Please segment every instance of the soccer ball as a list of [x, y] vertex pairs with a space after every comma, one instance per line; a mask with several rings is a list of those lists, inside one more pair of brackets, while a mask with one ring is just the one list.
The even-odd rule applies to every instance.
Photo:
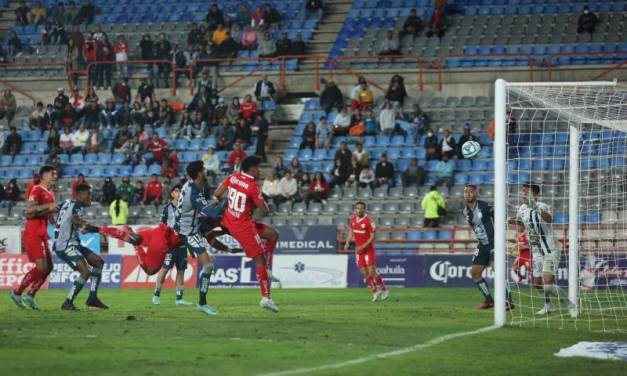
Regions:
[[481, 149], [481, 147], [479, 143], [475, 141], [466, 141], [462, 146], [462, 155], [467, 159], [474, 159], [479, 153]]

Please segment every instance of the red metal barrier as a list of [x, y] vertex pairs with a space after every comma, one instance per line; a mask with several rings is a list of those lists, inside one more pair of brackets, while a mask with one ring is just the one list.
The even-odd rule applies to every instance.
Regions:
[[20, 94], [23, 95], [32, 101], [34, 107], [36, 104], [36, 98], [29, 93], [25, 90], [18, 86], [12, 83], [2, 80], [0, 80], [0, 86], [4, 86], [12, 90], [12, 91]]
[[[0, 69], [22, 68], [45, 67], [61, 67], [65, 68], [66, 73], [67, 77], [68, 88], [68, 92], [72, 91], [72, 86], [71, 77], [69, 74], [70, 70], [66, 63], [60, 62], [32, 62], [28, 63], [0, 63]], [[24, 93], [20, 92], [22, 94], [26, 95], [24, 90]]]

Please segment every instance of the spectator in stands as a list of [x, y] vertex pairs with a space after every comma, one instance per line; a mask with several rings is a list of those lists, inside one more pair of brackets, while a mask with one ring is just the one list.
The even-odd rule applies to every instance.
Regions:
[[314, 18], [321, 19], [323, 14], [324, 6], [322, 0], [307, 0], [305, 7], [307, 16], [307, 18]]
[[260, 57], [265, 58], [272, 57], [276, 56], [276, 52], [277, 52], [275, 43], [268, 31], [262, 31], [261, 34], [261, 38], [258, 39], [257, 44], [257, 51]]
[[174, 118], [175, 116], [173, 111], [169, 104], [167, 99], [161, 99], [161, 104], [159, 108], [159, 123], [163, 126], [169, 128], [174, 124]]
[[443, 137], [440, 143], [440, 150], [442, 156], [447, 155], [448, 159], [452, 159], [456, 154], [457, 148], [457, 144], [450, 130], [446, 129], [443, 133]]
[[241, 47], [241, 45], [242, 37], [243, 33], [238, 23], [232, 23], [230, 26], [229, 33], [231, 37], [236, 44], [238, 48], [238, 51]]
[[[163, 60], [172, 61], [172, 47], [170, 42], [166, 38], [165, 33], [159, 33], [159, 40], [155, 43], [154, 48], [154, 58], [159, 60]], [[158, 75], [156, 81], [158, 87], [160, 77], [163, 77], [166, 88], [169, 88], [169, 81], [170, 67], [171, 67], [169, 63], [162, 63], [158, 65]]]
[[366, 127], [366, 134], [369, 135], [377, 135], [380, 131], [379, 124], [378, 126], [378, 121], [375, 116], [374, 111], [372, 108], [368, 108], [365, 113], [364, 122], [364, 123]]
[[299, 159], [295, 157], [295, 158], [292, 159], [290, 163], [289, 170], [294, 178], [299, 179], [302, 175], [304, 171], [300, 163]]
[[176, 150], [173, 150], [165, 157], [161, 167], [161, 176], [162, 176], [170, 180], [178, 176], [178, 169], [180, 165], [180, 160], [178, 157]]
[[56, 151], [51, 150], [49, 153], [48, 157], [45, 161], [45, 164], [53, 166], [57, 171], [57, 172], [60, 176], [62, 173], [61, 165], [61, 161]]
[[379, 123], [382, 135], [391, 136], [397, 131], [396, 118], [396, 111], [390, 102], [386, 102], [384, 107], [381, 111], [379, 117]]
[[4, 146], [6, 137], [4, 125], [0, 125], [0, 152], [3, 151]]
[[263, 74], [262, 79], [257, 82], [254, 90], [254, 94], [257, 100], [262, 102], [266, 101], [270, 101], [274, 99], [274, 94], [275, 96], [276, 90], [274, 84], [269, 80], [267, 74]]
[[291, 46], [288, 55], [305, 55], [306, 45], [302, 38], [302, 37], [301, 33], [297, 33], [294, 40], [291, 42]]
[[322, 116], [319, 120], [318, 124], [316, 128], [316, 143], [315, 148], [323, 148], [329, 151], [332, 137], [332, 132], [331, 128], [328, 124], [326, 116]]
[[51, 127], [48, 135], [47, 142], [49, 153], [56, 153], [60, 152], [60, 136], [56, 127]]
[[122, 200], [132, 204], [135, 193], [135, 187], [130, 184], [130, 176], [122, 177], [122, 182], [116, 187], [116, 191], [118, 198], [122, 199]]
[[592, 12], [590, 10], [588, 5], [583, 7], [583, 12], [579, 15], [577, 33], [580, 34], [585, 32], [590, 34], [594, 33], [595, 28], [598, 22], [598, 17]]
[[60, 137], [60, 148], [62, 152], [68, 154], [66, 155], [71, 155], [76, 152], [76, 151], [73, 144], [73, 138], [71, 132], [71, 130], [69, 126], [65, 126], [64, 129], [63, 133]]
[[321, 204], [326, 205], [328, 196], [330, 191], [329, 185], [327, 183], [322, 173], [318, 171], [314, 175], [314, 177], [310, 185], [309, 193], [307, 195], [305, 199], [307, 205], [309, 205], [309, 202], [313, 200], [313, 201], [323, 203]]
[[450, 189], [454, 183], [453, 179], [453, 175], [455, 166], [454, 162], [450, 159], [448, 154], [442, 154], [442, 160], [438, 162], [436, 169], [437, 178], [436, 185], [439, 186], [444, 184]]
[[403, 27], [399, 35], [401, 39], [406, 35], [412, 35], [412, 41], [415, 41], [415, 38], [420, 34], [424, 27], [422, 19], [416, 15], [416, 9], [410, 9], [410, 15], [406, 19], [403, 25]]
[[436, 8], [431, 18], [429, 29], [426, 33], [427, 37], [431, 37], [435, 35], [441, 39], [444, 35], [446, 28], [445, 12], [442, 7], [436, 7]]
[[82, 54], [84, 63], [89, 67], [89, 76], [92, 80], [96, 81], [97, 75], [97, 65], [93, 64], [96, 63], [98, 59], [99, 45], [97, 40], [95, 40], [92, 33], [87, 33], [87, 36], [82, 46]]
[[219, 157], [215, 153], [214, 147], [209, 147], [205, 153], [202, 158], [203, 164], [206, 171], [207, 175], [214, 178], [218, 176], [220, 172], [220, 161]]
[[440, 144], [435, 133], [431, 129], [427, 129], [426, 134], [427, 137], [425, 139], [424, 146], [426, 150], [426, 161], [433, 160], [439, 160], [441, 152], [440, 149]]
[[418, 165], [418, 159], [414, 157], [411, 161], [409, 166], [406, 171], [402, 175], [404, 188], [405, 187], [416, 185], [420, 186], [424, 185], [426, 173], [423, 167]]
[[128, 65], [124, 63], [129, 60], [129, 46], [125, 39], [124, 35], [117, 35], [117, 39], [114, 48], [115, 57], [117, 74], [119, 78], [124, 78], [128, 77]]
[[280, 203], [290, 201], [296, 201], [298, 198], [298, 183], [296, 179], [292, 176], [291, 172], [287, 171], [284, 176], [280, 179], [279, 184], [279, 190], [280, 194], [276, 200]]
[[239, 26], [238, 22], [240, 17], [238, 11], [235, 6], [236, 5], [230, 4], [227, 7], [225, 13], [224, 11], [224, 16], [226, 24], [230, 26], [234, 25], [238, 25]]
[[244, 102], [240, 104], [241, 117], [249, 123], [255, 122], [253, 121], [257, 111], [257, 107], [256, 102], [253, 102], [252, 95], [248, 94], [245, 98]]
[[275, 158], [275, 162], [273, 166], [273, 171], [276, 177], [278, 178], [282, 178], [288, 170], [284, 165], [283, 158], [279, 156]]
[[242, 33], [241, 37], [240, 42], [242, 48], [248, 50], [249, 52], [256, 48], [257, 44], [257, 35], [255, 31], [253, 30], [251, 26], [247, 25], [246, 25], [243, 32]]
[[252, 142], [252, 131], [251, 127], [244, 119], [240, 119], [238, 122], [236, 127], [235, 138], [239, 140], [243, 148], [250, 146]]
[[395, 173], [393, 164], [388, 161], [386, 153], [383, 153], [380, 158], [380, 159], [375, 168], [375, 175], [377, 187], [378, 186], [386, 185], [390, 187], [394, 185], [394, 175]]
[[64, 45], [67, 44], [67, 37], [65, 27], [63, 23], [54, 22], [52, 25], [52, 31], [48, 39], [48, 44], [60, 44]]
[[279, 56], [284, 56], [289, 55], [291, 48], [291, 42], [288, 37], [287, 32], [282, 32], [280, 39], [276, 41], [276, 55]]
[[77, 23], [76, 21], [79, 11], [76, 7], [76, 5], [74, 1], [68, 1], [68, 6], [65, 13], [66, 15], [66, 24], [69, 25], [74, 25]]
[[348, 187], [356, 187], [358, 184], [359, 180], [359, 176], [363, 168], [361, 163], [354, 157], [353, 158], [348, 173], [348, 177], [347, 177], [345, 185]]
[[147, 100], [152, 101], [156, 101], [156, 96], [154, 87], [148, 83], [146, 77], [142, 77], [139, 86], [137, 90], [137, 94], [135, 100], [143, 104]]
[[352, 156], [353, 159], [356, 159], [361, 166], [369, 165], [369, 159], [368, 154], [363, 148], [363, 143], [359, 140], [356, 144], [356, 149], [353, 151]]
[[267, 162], [266, 147], [266, 143], [268, 143], [269, 129], [270, 124], [266, 118], [264, 111], [258, 111], [257, 116], [255, 123], [255, 127], [257, 128], [257, 143], [256, 148], [255, 155], [261, 157], [263, 162]]
[[263, 11], [261, 7], [259, 7], [255, 9], [251, 15], [251, 21], [250, 23], [253, 29], [261, 29], [263, 26], [265, 29], [265, 23], [263, 17]]
[[227, 148], [231, 147], [235, 141], [235, 135], [236, 131], [235, 127], [231, 125], [227, 118], [223, 117], [220, 121], [220, 126], [216, 129], [215, 134], [216, 139], [225, 138]]
[[344, 142], [344, 141], [340, 143], [340, 149], [335, 153], [334, 160], [340, 160], [341, 164], [345, 169], [349, 167], [351, 163], [352, 158], [352, 154], [348, 148], [346, 142]]
[[439, 193], [436, 186], [431, 186], [430, 191], [426, 194], [421, 203], [421, 206], [424, 211], [424, 227], [429, 228], [440, 228], [440, 215], [445, 213], [446, 201]]
[[145, 124], [149, 126], [154, 129], [154, 128], [158, 128], [160, 126], [159, 117], [159, 108], [160, 106], [158, 101], [155, 101], [150, 103], [145, 113]]
[[21, 135], [17, 133], [16, 127], [12, 126], [10, 128], [10, 132], [5, 141], [1, 152], [5, 155], [10, 155], [14, 157], [21, 151], [22, 144], [22, 140]]
[[276, 29], [281, 21], [281, 16], [279, 12], [274, 8], [273, 8], [271, 4], [268, 3], [264, 6], [262, 18], [263, 17], [264, 24], [271, 27], [272, 28]]
[[272, 204], [276, 207], [280, 204], [279, 198], [281, 195], [279, 184], [279, 179], [278, 181], [273, 173], [269, 173], [263, 183], [262, 188], [262, 194], [263, 198]]
[[389, 101], [396, 107], [403, 107], [405, 98], [409, 97], [408, 96], [404, 83], [404, 79], [399, 75], [394, 75], [391, 80], [390, 84], [384, 97]]
[[225, 26], [224, 24], [219, 24], [215, 31], [213, 32], [212, 37], [212, 41], [214, 45], [214, 47], [219, 47], [222, 43], [226, 41], [229, 31]]
[[191, 28], [188, 33], [187, 40], [187, 44], [192, 46], [196, 46], [203, 45], [204, 43], [203, 33], [196, 22], [191, 23]]
[[137, 180], [135, 184], [135, 189], [133, 199], [130, 203], [130, 204], [135, 205], [143, 203], [144, 193], [145, 195], [145, 189], [143, 181], [139, 180]]
[[81, 69], [81, 52], [80, 48], [82, 44], [78, 45], [72, 37], [68, 42], [68, 46], [66, 56], [66, 63], [69, 69], [72, 69], [72, 75], [71, 79], [74, 87], [78, 87], [78, 74], [73, 71]]
[[381, 43], [379, 54], [382, 55], [400, 55], [400, 44], [398, 39], [394, 33], [394, 30], [390, 29], [386, 31], [386, 36]]
[[149, 167], [152, 163], [163, 164], [163, 158], [166, 156], [169, 145], [164, 139], [160, 138], [158, 133], [154, 132], [151, 139], [146, 146], [147, 152], [150, 152], [152, 154], [146, 160], [146, 166]]
[[85, 178], [84, 174], [80, 173], [79, 173], [76, 179], [72, 181], [71, 186], [71, 194], [72, 200], [76, 200], [77, 194], [77, 187], [81, 185], [86, 185], [91, 186], [87, 180]]
[[22, 43], [17, 34], [14, 30], [9, 33], [9, 38], [7, 42], [8, 54], [9, 57], [12, 58], [19, 57], [22, 53]]
[[374, 105], [374, 95], [365, 80], [360, 81], [359, 87], [355, 93], [355, 97], [351, 105], [352, 109], [355, 110], [359, 109], [360, 111], [364, 111], [368, 107]]
[[[99, 98], [93, 86], [88, 86], [86, 90], [86, 93], [84, 99], [83, 97], [84, 102], [98, 102]], [[58, 88], [58, 97], [63, 103], [67, 103], [70, 99], [66, 96], [65, 96], [63, 88]]]
[[457, 145], [457, 155], [460, 160], [464, 158], [462, 151], [462, 147], [466, 142], [470, 141], [474, 141], [479, 142], [479, 139], [471, 133], [471, 127], [469, 123], [465, 123], [463, 127], [463, 134], [460, 138], [459, 142]]
[[127, 225], [128, 217], [128, 201], [124, 200], [118, 191], [116, 199], [111, 202], [109, 209], [109, 213], [111, 218], [112, 225]]
[[350, 137], [351, 136], [361, 136], [365, 134], [366, 132], [366, 128], [365, 123], [360, 111], [354, 111], [351, 117], [349, 132]]
[[[90, 133], [86, 128], [82, 122], [76, 131], [72, 135], [72, 142], [74, 149], [71, 154], [79, 152], [84, 155], [86, 152], [86, 146], [89, 139]], [[95, 126], [91, 128], [97, 128], [97, 125], [93, 125]]]
[[145, 126], [141, 124], [136, 124], [135, 126], [135, 130], [134, 135], [136, 135], [137, 136], [139, 141], [142, 146], [145, 146], [148, 142], [150, 140], [150, 136], [148, 134], [145, 129]]
[[111, 128], [116, 126], [116, 113], [115, 104], [112, 99], [108, 99], [104, 108], [100, 111], [99, 116], [99, 121], [102, 126], [105, 127]]
[[213, 3], [206, 17], [206, 21], [207, 23], [206, 27], [208, 32], [212, 32], [216, 30], [219, 25], [224, 25], [225, 23], [224, 17], [222, 11], [218, 8], [218, 4]]
[[343, 107], [340, 112], [335, 118], [333, 122], [333, 134], [337, 136], [342, 136], [347, 135], [349, 130], [350, 126], [351, 115], [348, 110], [348, 107]]
[[[71, 94], [70, 101], [70, 103], [73, 109], [77, 111], [81, 111], [84, 107], [86, 102], [84, 97], [80, 95], [80, 91], [78, 88], [74, 88]], [[91, 102], [94, 99], [90, 99]], [[97, 98], [96, 101], [97, 103]]]
[[96, 78], [97, 85], [99, 89], [105, 88], [106, 89], [111, 89], [111, 83], [112, 65], [107, 63], [114, 61], [114, 55], [113, 48], [110, 42], [106, 33], [102, 33], [102, 36], [98, 42], [98, 46], [97, 61], [103, 63], [97, 65], [96, 73], [97, 79]]
[[[58, 118], [61, 125], [71, 127], [73, 126], [78, 117], [78, 115], [74, 109], [72, 108], [71, 104], [67, 103], [65, 107], [60, 110], [58, 114]], [[96, 108], [95, 117], [95, 121], [97, 124], [97, 117], [98, 111]], [[86, 109], [81, 110], [81, 114], [84, 114]]]
[[332, 186], [343, 187], [348, 177], [350, 165], [343, 165], [341, 160], [336, 159], [334, 163], [334, 167], [332, 171]]
[[90, 0], [85, 0], [84, 4], [81, 7], [75, 19], [75, 23], [79, 24], [84, 23], [87, 25], [93, 23], [94, 18], [96, 11], [95, 7]]
[[28, 20], [31, 25], [40, 25], [44, 23], [47, 17], [47, 12], [46, 10], [40, 2], [36, 2], [33, 6], [27, 16]]
[[236, 122], [239, 117], [241, 117], [241, 105], [238, 97], [234, 97], [228, 107], [227, 112], [228, 123], [232, 124]]
[[362, 188], [370, 187], [370, 189], [374, 189], [375, 187], [375, 176], [372, 170], [369, 165], [364, 165], [359, 175], [359, 186]]
[[116, 196], [116, 188], [111, 177], [106, 177], [103, 184], [101, 188], [101, 198], [100, 202], [104, 205], [109, 206]]
[[297, 180], [298, 188], [298, 192], [295, 201], [301, 201], [305, 200], [308, 195], [310, 191], [311, 180], [308, 173], [303, 173], [301, 177], [298, 179], [294, 179]]
[[178, 44], [174, 43], [172, 46], [171, 60], [172, 64], [176, 70], [173, 75], [177, 87], [179, 85], [178, 80], [181, 75], [186, 75], [186, 72], [181, 70], [187, 68], [187, 60], [185, 54], [185, 52], [180, 49]]
[[115, 135], [111, 146], [112, 150], [110, 151], [119, 151], [128, 140], [132, 137], [131, 133], [128, 128], [128, 125], [125, 123], [121, 123], [121, 127]]
[[413, 123], [416, 128], [417, 132], [420, 133], [424, 130], [424, 128], [428, 126], [428, 118], [426, 114], [420, 107], [418, 103], [413, 104], [413, 110], [410, 115], [411, 122]]
[[19, 186], [17, 182], [17, 179], [13, 178], [14, 179], [10, 179], [7, 185], [4, 189], [4, 196], [3, 200], [0, 204], [0, 207], [5, 208], [9, 208], [9, 210], [14, 206], [16, 202], [21, 201], [20, 192]]
[[143, 201], [142, 201], [144, 205], [154, 204], [155, 206], [159, 206], [162, 201], [162, 195], [163, 185], [159, 180], [158, 175], [153, 173], [151, 176], [151, 180], [147, 183], [145, 188], [143, 197]]
[[134, 168], [137, 165], [142, 162], [143, 149], [142, 145], [139, 140], [139, 135], [134, 135], [126, 140], [123, 145], [119, 148], [119, 152], [124, 153], [124, 159], [122, 163], [124, 165], [129, 165]]
[[300, 146], [300, 150], [307, 148], [311, 149], [313, 151], [316, 147], [316, 127], [313, 122], [309, 122], [303, 131], [302, 138], [302, 142]]
[[128, 101], [124, 101], [122, 107], [123, 108], [118, 109], [116, 113], [116, 124], [120, 125], [127, 125], [131, 123], [132, 123], [132, 117], [131, 113], [132, 111], [130, 107], [130, 102]]
[[[141, 52], [140, 56], [142, 60], [152, 60], [156, 58], [155, 53], [155, 45], [150, 35], [146, 33], [143, 36], [141, 42], [140, 40], [139, 48]], [[158, 64], [147, 63], [148, 78], [152, 86], [154, 87], [158, 85]]]
[[14, 118], [17, 111], [17, 104], [16, 99], [14, 95], [10, 89], [6, 89], [3, 93], [2, 97], [0, 97], [0, 120], [6, 118], [7, 122], [7, 126], [10, 127], [11, 123]]
[[7, 63], [8, 59], [8, 57], [1, 43], [0, 45], [0, 64], [3, 63]]
[[320, 106], [327, 114], [335, 108], [339, 111], [343, 108], [343, 95], [339, 88], [338, 88], [333, 80], [328, 80], [324, 90], [320, 93]]
[[28, 15], [30, 12], [30, 8], [26, 5], [26, 1], [25, 0], [21, 0], [19, 6], [16, 8], [14, 13], [16, 17], [16, 25], [19, 26], [24, 26], [28, 25], [29, 21], [28, 20]]
[[[97, 102], [91, 100], [75, 118], [79, 118], [82, 117], [82, 120], [86, 127], [91, 128], [99, 125], [101, 109]], [[68, 118], [71, 114], [74, 118], [74, 109], [70, 105], [66, 106], [65, 114]], [[70, 123], [69, 117], [68, 119], [67, 122], [63, 122], [67, 125], [72, 125], [74, 120]]]
[[125, 101], [130, 102], [131, 100], [131, 89], [128, 83], [128, 77], [124, 76], [121, 81], [115, 84], [112, 90], [113, 98], [115, 102], [122, 105]]
[[104, 137], [101, 131], [100, 127], [95, 127], [91, 129], [87, 143], [85, 147], [87, 153], [99, 153], [104, 151]]
[[244, 159], [247, 155], [242, 149], [242, 146], [238, 139], [233, 145], [233, 150], [229, 155], [227, 161], [227, 166], [230, 168], [234, 168], [236, 160], [238, 157], [240, 161]]
[[44, 25], [44, 26], [41, 32], [40, 39], [40, 46], [44, 46], [46, 45], [53, 44], [51, 40], [52, 30], [52, 23], [48, 22]]

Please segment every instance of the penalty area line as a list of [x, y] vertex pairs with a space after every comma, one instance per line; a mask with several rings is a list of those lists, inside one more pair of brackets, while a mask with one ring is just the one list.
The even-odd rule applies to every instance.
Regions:
[[305, 368], [300, 368], [276, 372], [260, 374], [259, 376], [281, 376], [296, 375], [342, 368], [369, 362], [374, 360], [383, 359], [420, 351], [444, 342], [466, 336], [474, 335], [496, 330], [499, 326], [494, 325], [470, 331], [454, 333], [434, 338], [426, 342], [403, 348], [387, 352], [374, 354], [367, 356], [340, 362]]

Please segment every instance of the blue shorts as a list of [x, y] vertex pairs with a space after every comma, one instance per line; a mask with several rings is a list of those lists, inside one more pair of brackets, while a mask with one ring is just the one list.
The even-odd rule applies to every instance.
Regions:
[[169, 251], [166, 256], [163, 264], [162, 268], [166, 270], [170, 270], [175, 265], [177, 270], [185, 270], [187, 267], [187, 248], [183, 247], [179, 247]]
[[479, 265], [487, 267], [493, 263], [494, 259], [494, 248], [490, 246], [480, 246], [474, 253], [472, 261], [472, 265]]
[[85, 259], [90, 255], [95, 253], [86, 247], [79, 245], [69, 245], [65, 250], [61, 251], [55, 251], [55, 254], [72, 268], [73, 270], [77, 270], [77, 262]]
[[207, 241], [204, 237], [199, 234], [192, 234], [187, 236], [183, 235], [179, 235], [183, 243], [182, 248], [190, 249], [192, 253], [197, 256], [209, 251], [210, 247]]

